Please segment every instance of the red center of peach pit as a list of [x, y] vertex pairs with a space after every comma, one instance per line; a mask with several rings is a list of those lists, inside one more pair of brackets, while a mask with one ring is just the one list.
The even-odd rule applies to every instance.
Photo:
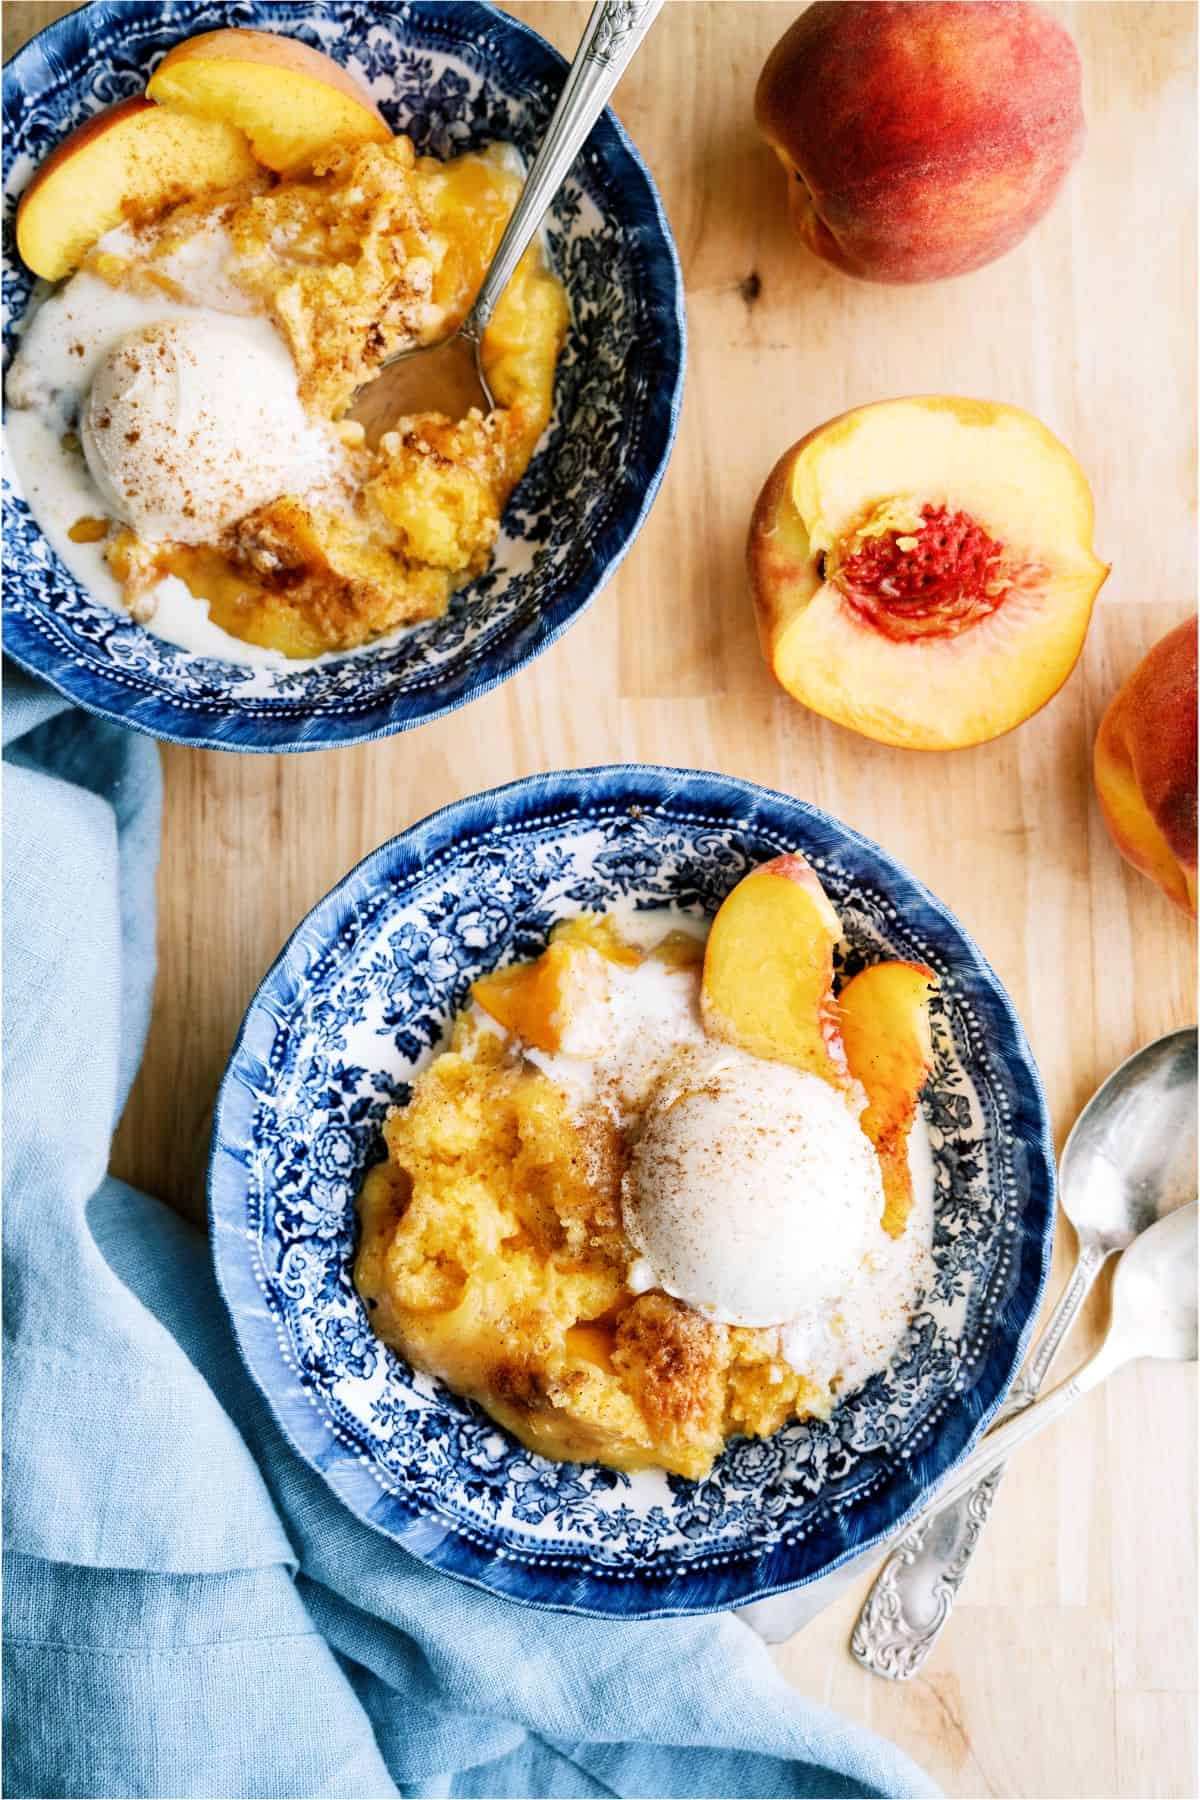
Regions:
[[850, 606], [876, 629], [893, 640], [953, 635], [997, 610], [1009, 586], [1002, 571], [1003, 545], [992, 538], [970, 514], [928, 504], [921, 511], [922, 527], [909, 535], [895, 530], [864, 540], [838, 567], [836, 580]]

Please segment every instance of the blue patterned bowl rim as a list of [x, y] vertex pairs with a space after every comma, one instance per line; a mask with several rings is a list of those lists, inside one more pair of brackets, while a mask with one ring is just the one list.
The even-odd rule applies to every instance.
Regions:
[[[544, 1610], [643, 1619], [720, 1611], [804, 1586], [892, 1536], [922, 1509], [930, 1492], [970, 1451], [992, 1422], [1023, 1360], [1047, 1280], [1054, 1239], [1057, 1170], [1044, 1090], [1025, 1032], [1002, 982], [963, 926], [931, 891], [881, 847], [810, 803], [732, 776], [656, 765], [621, 764], [534, 775], [447, 805], [380, 846], [353, 868], [299, 923], [249, 1003], [217, 1098], [207, 1180], [210, 1237], [218, 1280], [244, 1363], [291, 1445], [361, 1520], [428, 1564], [475, 1585]], [[288, 1362], [247, 1253], [247, 1172], [257, 1100], [251, 1073], [265, 1042], [296, 1005], [308, 966], [342, 935], [371, 896], [468, 844], [536, 824], [539, 819], [601, 805], [650, 810], [684, 805], [702, 816], [723, 816], [730, 831], [771, 830], [805, 852], [844, 856], [869, 871], [904, 919], [918, 926], [946, 957], [956, 985], [967, 989], [1016, 1096], [1011, 1131], [1021, 1147], [1027, 1193], [1018, 1233], [1017, 1272], [1009, 1302], [999, 1311], [980, 1372], [928, 1443], [896, 1460], [893, 1479], [838, 1514], [835, 1547], [786, 1541], [757, 1556], [727, 1559], [718, 1566], [655, 1571], [636, 1565], [561, 1569], [518, 1558], [453, 1529], [380, 1486], [362, 1458], [348, 1456]]]
[[[671, 230], [651, 173], [619, 119], [608, 107], [589, 137], [586, 157], [621, 190], [621, 228], [637, 275], [643, 326], [654, 330], [657, 378], [647, 385], [637, 461], [626, 484], [629, 503], [608, 520], [582, 570], [541, 607], [535, 628], [509, 631], [461, 674], [449, 660], [442, 680], [388, 696], [344, 715], [334, 712], [308, 716], [218, 709], [157, 692], [139, 695], [119, 673], [87, 666], [47, 640], [23, 614], [5, 604], [4, 650], [16, 663], [86, 710], [165, 741], [201, 748], [260, 753], [313, 750], [367, 742], [446, 716], [509, 679], [557, 641], [595, 600], [635, 541], [657, 494], [672, 452], [681, 409], [686, 362], [686, 317], [682, 274]], [[95, 59], [94, 41], [124, 17], [172, 21], [184, 32], [197, 8], [177, 0], [90, 0], [88, 5], [45, 26], [3, 67], [3, 100], [6, 134], [28, 95], [72, 65], [85, 71]], [[560, 81], [567, 60], [531, 28], [484, 0], [407, 0], [387, 10], [389, 29], [441, 37], [449, 48], [486, 37], [503, 46], [505, 58], [531, 82]], [[279, 0], [239, 0], [236, 23], [277, 29], [285, 25]], [[4, 224], [5, 288], [17, 263], [14, 226], [6, 208]], [[329, 17], [335, 9], [319, 0], [290, 8], [298, 19]], [[190, 30], [211, 29], [219, 21], [207, 16], [191, 21]], [[19, 572], [9, 566], [8, 582], [19, 582]]]

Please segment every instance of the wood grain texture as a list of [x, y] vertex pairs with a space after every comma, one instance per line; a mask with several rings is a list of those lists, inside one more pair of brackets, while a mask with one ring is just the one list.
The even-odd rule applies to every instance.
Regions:
[[[258, 980], [297, 920], [361, 855], [437, 806], [482, 787], [547, 768], [635, 758], [724, 769], [809, 798], [884, 844], [955, 909], [1000, 972], [1029, 1031], [1045, 1079], [1059, 1143], [1097, 1082], [1142, 1042], [1194, 1018], [1195, 948], [1189, 923], [1117, 857], [1100, 818], [1090, 782], [1090, 744], [1106, 700], [1154, 640], [1193, 608], [1195, 591], [1195, 11], [1185, 3], [1054, 6], [1080, 42], [1091, 133], [1085, 159], [1050, 218], [1008, 259], [960, 282], [909, 291], [855, 285], [811, 259], [789, 236], [782, 174], [752, 129], [751, 96], [759, 65], [796, 10], [793, 5], [671, 3], [619, 91], [617, 109], [651, 165], [673, 224], [686, 276], [691, 342], [686, 404], [673, 465], [639, 544], [590, 614], [534, 666], [463, 714], [373, 746], [312, 756], [249, 758], [166, 748], [159, 980], [147, 1058], [113, 1151], [115, 1169], [199, 1221], [212, 1099], [243, 1010]], [[1072, 446], [1096, 488], [1099, 553], [1114, 563], [1079, 670], [1044, 713], [1004, 740], [933, 758], [872, 745], [805, 713], [774, 688], [756, 651], [741, 561], [750, 506], [777, 453], [811, 426], [856, 403], [934, 389], [1026, 405]], [[865, 1583], [775, 1654], [797, 1688], [897, 1740], [953, 1795], [1180, 1796], [1195, 1794], [1195, 1371], [1148, 1366], [1125, 1371], [1022, 1453], [1010, 1471], [955, 1617], [918, 1682], [893, 1687], [860, 1671], [845, 1646]], [[587, 10], [572, 1], [510, 8], [569, 53]], [[5, 52], [66, 7], [9, 0]], [[1092, 1301], [1066, 1357], [1078, 1362], [1098, 1338], [1107, 1291]], [[1075, 1249], [1065, 1222], [1055, 1251], [1054, 1288], [1061, 1286]]]

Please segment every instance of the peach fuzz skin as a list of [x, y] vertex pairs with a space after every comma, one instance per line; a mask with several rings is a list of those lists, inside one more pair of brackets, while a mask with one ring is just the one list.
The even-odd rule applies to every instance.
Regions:
[[1197, 623], [1195, 617], [1178, 626], [1155, 645], [1114, 696], [1102, 720], [1095, 745], [1094, 772], [1097, 794], [1109, 830], [1124, 859], [1159, 885], [1175, 904], [1195, 918], [1197, 911]]
[[879, 282], [910, 283], [940, 280], [979, 268], [1015, 247], [1050, 208], [1085, 139], [1079, 55], [1069, 33], [1038, 6], [1004, 0], [820, 0], [803, 12], [767, 57], [755, 94], [755, 122], [787, 171], [792, 224], [809, 249], [847, 274]]
[[[1092, 554], [1093, 506], [1086, 480], [1068, 450], [1031, 415], [993, 403], [946, 396], [917, 396], [854, 409], [809, 432], [777, 460], [756, 502], [747, 538], [747, 567], [762, 651], [780, 686], [811, 710], [876, 741], [914, 750], [946, 750], [985, 742], [1012, 729], [1054, 698], [1079, 659], [1096, 595], [1109, 570]], [[866, 615], [840, 587], [833, 553], [848, 546], [847, 526], [892, 497], [916, 505], [930, 502], [967, 515], [1012, 553], [1014, 583], [978, 617], [918, 620], [917, 642], [906, 641], [914, 608], [884, 600], [882, 621]], [[833, 516], [821, 512], [827, 486], [838, 490]], [[826, 483], [831, 457], [842, 466]]]

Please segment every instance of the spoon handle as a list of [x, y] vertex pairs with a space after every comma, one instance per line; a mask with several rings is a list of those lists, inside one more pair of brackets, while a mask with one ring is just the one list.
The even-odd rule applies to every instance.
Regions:
[[1015, 1449], [1052, 1423], [1081, 1397], [1105, 1380], [1131, 1356], [1115, 1340], [1115, 1334], [1074, 1374], [1046, 1395], [988, 1434], [976, 1448], [948, 1478], [936, 1496], [941, 1504], [949, 1504], [970, 1490], [983, 1475], [1003, 1464]]
[[[1002, 1463], [969, 1484], [965, 1492], [925, 1513], [895, 1546], [879, 1572], [857, 1620], [851, 1640], [852, 1654], [872, 1672], [893, 1680], [911, 1680], [923, 1666], [948, 1619], [979, 1542], [1003, 1474]], [[998, 1415], [998, 1425], [1024, 1412], [1034, 1401], [1105, 1260], [1105, 1251], [1093, 1241], [1082, 1244], [1075, 1268], [1013, 1389]]]
[[621, 77], [661, 7], [663, 0], [596, 0], [558, 102], [521, 193], [463, 330], [476, 339], [489, 323], [498, 300]]

